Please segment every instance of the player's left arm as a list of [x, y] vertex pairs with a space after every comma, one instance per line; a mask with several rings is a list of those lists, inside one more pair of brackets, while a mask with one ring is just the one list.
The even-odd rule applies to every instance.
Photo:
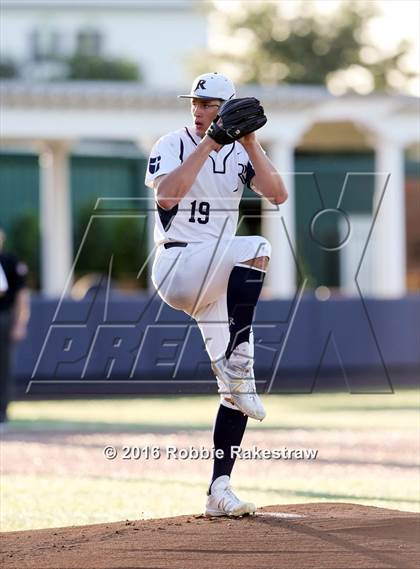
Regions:
[[27, 326], [30, 316], [30, 301], [29, 292], [25, 287], [17, 292], [13, 314], [13, 322], [11, 332], [11, 337], [13, 341], [19, 341], [24, 339], [27, 333]]
[[255, 174], [250, 182], [253, 189], [257, 193], [264, 196], [272, 203], [276, 205], [280, 204], [286, 201], [288, 194], [282, 179], [275, 167], [263, 150], [254, 132], [241, 138], [239, 141], [245, 149], [252, 164]]
[[14, 270], [14, 281], [16, 289], [16, 294], [12, 314], [11, 340], [15, 341], [19, 341], [25, 338], [27, 331], [27, 326], [30, 316], [30, 297], [26, 282], [27, 278], [28, 268], [24, 262], [16, 262]]

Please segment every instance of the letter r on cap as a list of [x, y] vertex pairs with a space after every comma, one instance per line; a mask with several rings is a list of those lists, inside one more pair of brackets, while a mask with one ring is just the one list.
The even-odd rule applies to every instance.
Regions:
[[204, 89], [205, 89], [205, 86], [206, 80], [202, 79], [200, 80], [199, 80], [195, 89], [196, 90], [201, 89], [199, 88]]

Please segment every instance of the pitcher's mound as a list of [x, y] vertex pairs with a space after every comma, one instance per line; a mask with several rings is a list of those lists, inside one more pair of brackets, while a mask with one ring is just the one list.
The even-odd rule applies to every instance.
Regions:
[[143, 521], [132, 521], [76, 527], [5, 533], [2, 538], [1, 566], [5, 569], [165, 569], [260, 569], [295, 569], [414, 568], [420, 567], [420, 515], [413, 513], [338, 503], [323, 503], [282, 506], [272, 506], [260, 509], [255, 516], [236, 519], [189, 516]]

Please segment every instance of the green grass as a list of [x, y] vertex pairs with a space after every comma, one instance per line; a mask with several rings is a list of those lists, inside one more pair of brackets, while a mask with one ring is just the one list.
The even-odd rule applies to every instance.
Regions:
[[[13, 428], [32, 429], [111, 429], [122, 429], [169, 431], [184, 429], [206, 430], [211, 428], [218, 400], [213, 396], [149, 398], [60, 401], [18, 402], [11, 405], [10, 410], [11, 424]], [[267, 411], [267, 418], [263, 423], [250, 422], [250, 428], [271, 429], [347, 429], [364, 430], [372, 427], [387, 430], [409, 430], [418, 428], [420, 400], [419, 392], [411, 390], [388, 394], [357, 395], [347, 394], [273, 395], [265, 395], [264, 400]]]
[[[50, 475], [2, 475], [0, 526], [3, 531], [85, 524], [131, 519], [159, 517], [202, 512], [207, 479], [201, 476], [168, 478], [157, 469], [152, 479], [139, 472], [139, 478], [91, 476], [77, 477]], [[14, 432], [72, 430], [91, 432], [98, 430], [165, 433], [186, 430], [211, 430], [218, 398], [210, 397], [181, 397], [93, 400], [14, 402], [10, 408], [10, 427]], [[419, 432], [419, 391], [409, 390], [386, 395], [318, 394], [310, 395], [264, 396], [268, 417], [263, 423], [249, 421], [249, 428], [260, 430], [312, 430], [341, 432], [344, 440], [347, 432], [357, 432], [363, 441], [363, 432], [392, 436], [396, 431], [414, 441]], [[349, 502], [418, 512], [419, 478], [417, 471], [390, 467], [382, 477], [380, 468], [370, 475], [366, 466], [362, 471], [353, 465], [342, 479], [324, 474], [327, 470], [313, 470], [310, 477], [306, 469], [292, 477], [279, 467], [256, 479], [241, 475], [233, 481], [242, 498], [253, 500], [259, 505], [317, 502], [324, 501]], [[418, 453], [418, 449], [413, 442], [413, 453]]]
[[[111, 522], [126, 519], [133, 520], [189, 514], [202, 513], [205, 499], [203, 490], [208, 481], [198, 477], [186, 479], [174, 479], [162, 478], [157, 474], [153, 479], [144, 477], [137, 480], [129, 479], [86, 478], [54, 476], [3, 476], [1, 530], [5, 531]], [[242, 498], [254, 501], [260, 506], [276, 504], [289, 504], [315, 502], [345, 502], [411, 511], [418, 511], [418, 503], [413, 496], [417, 494], [416, 482], [402, 486], [391, 482], [369, 479], [362, 481], [358, 477], [344, 482], [315, 476], [310, 478], [286, 478], [266, 479], [262, 485], [251, 479], [242, 477], [234, 486]]]

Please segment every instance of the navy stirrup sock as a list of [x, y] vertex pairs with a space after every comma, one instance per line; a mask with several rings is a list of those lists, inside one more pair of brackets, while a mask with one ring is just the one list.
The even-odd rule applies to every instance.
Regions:
[[248, 417], [241, 412], [227, 407], [223, 405], [220, 405], [215, 421], [213, 432], [213, 441], [215, 450], [219, 449], [223, 449], [223, 458], [214, 458], [213, 474], [208, 493], [210, 494], [211, 485], [214, 480], [220, 476], [225, 475], [230, 476], [235, 461], [235, 457], [231, 458], [231, 446], [240, 446], [247, 423]]
[[233, 269], [230, 275], [227, 290], [227, 299], [229, 323], [230, 340], [225, 354], [228, 359], [235, 348], [243, 342], [248, 342], [256, 304], [260, 295], [264, 280], [265, 272], [251, 267], [240, 266], [236, 265]]

